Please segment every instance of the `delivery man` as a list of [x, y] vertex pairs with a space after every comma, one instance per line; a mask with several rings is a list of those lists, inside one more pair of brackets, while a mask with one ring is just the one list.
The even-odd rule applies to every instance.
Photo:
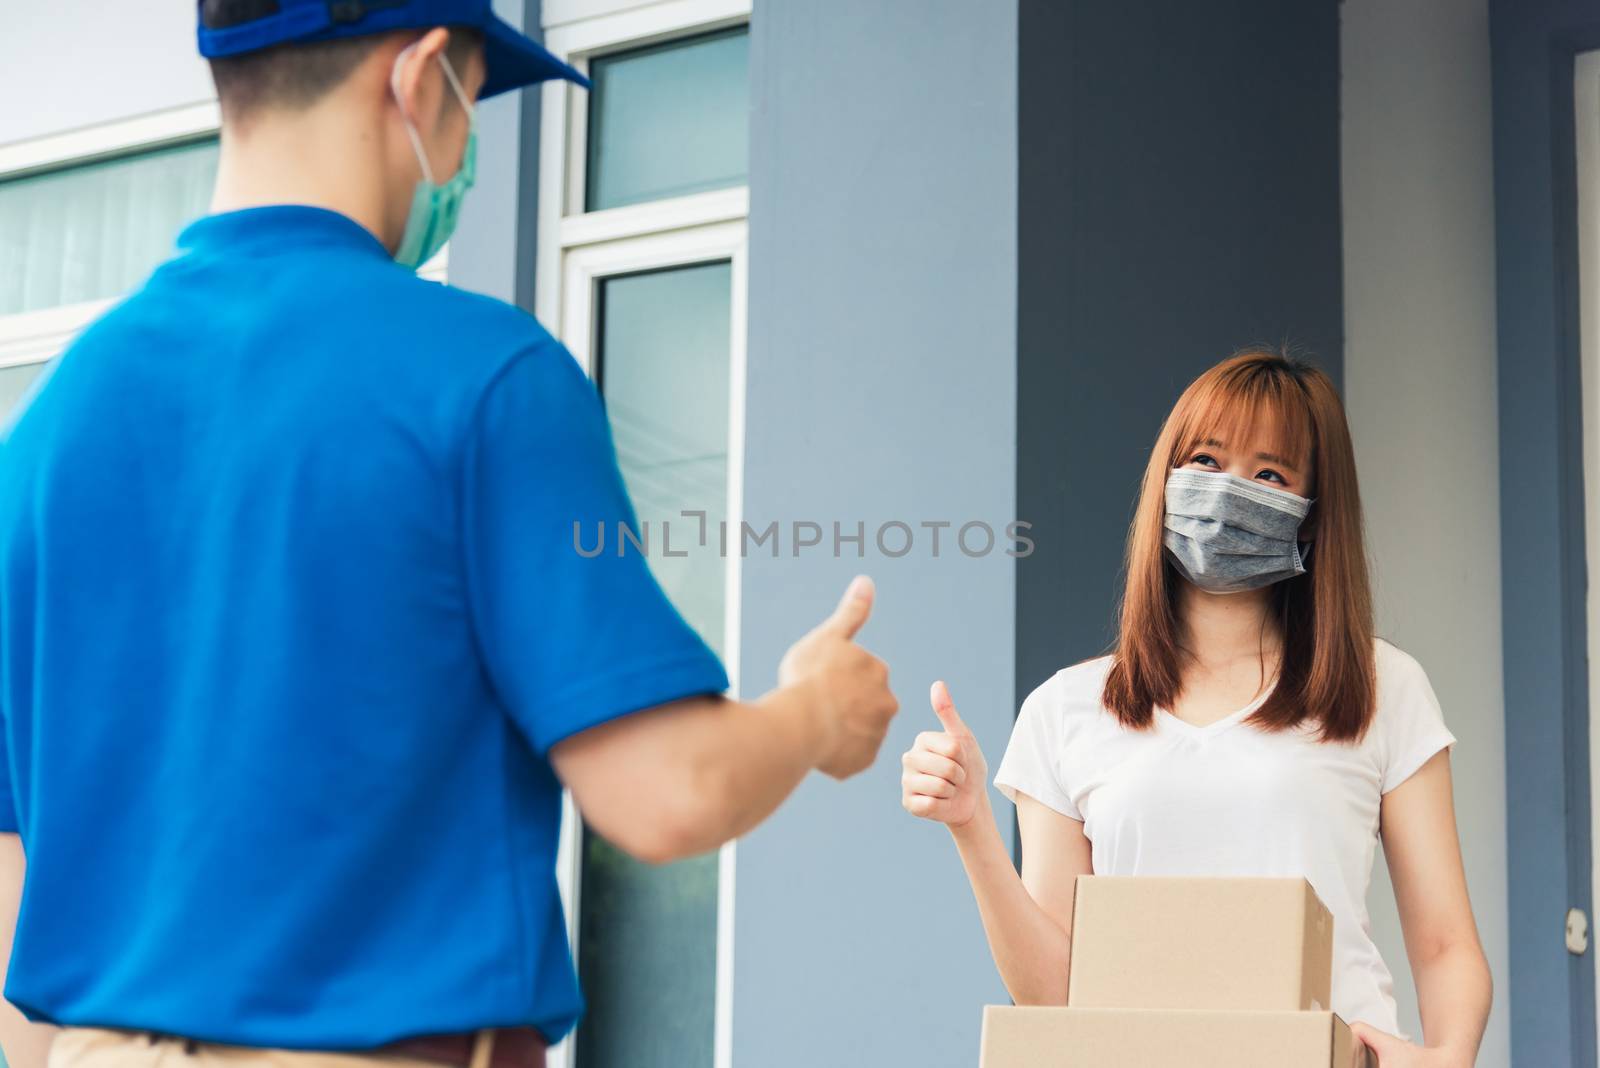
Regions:
[[198, 42], [213, 67], [224, 120], [214, 211], [181, 234], [176, 256], [71, 346], [0, 443], [0, 708], [4, 717], [0, 821], [19, 835], [28, 866], [5, 993], [32, 1020], [58, 1025], [51, 1065], [352, 1065], [335, 1050], [384, 1064], [537, 1065], [582, 1011], [554, 873], [563, 786], [593, 829], [636, 857], [658, 863], [710, 850], [759, 824], [813, 767], [842, 778], [871, 764], [896, 706], [882, 663], [852, 643], [870, 610], [871, 584], [858, 578], [830, 617], [787, 652], [776, 690], [748, 704], [726, 699], [723, 667], [667, 601], [638, 553], [581, 555], [573, 532], [633, 521], [598, 395], [572, 358], [527, 314], [492, 300], [417, 279], [412, 270], [445, 243], [473, 174], [475, 101], [546, 79], [581, 76], [492, 15], [489, 0], [203, 0]]

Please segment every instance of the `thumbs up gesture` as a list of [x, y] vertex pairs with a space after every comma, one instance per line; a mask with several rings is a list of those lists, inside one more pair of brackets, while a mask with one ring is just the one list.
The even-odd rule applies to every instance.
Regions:
[[822, 735], [821, 757], [815, 766], [835, 778], [844, 779], [872, 765], [899, 704], [888, 687], [888, 669], [884, 662], [856, 644], [854, 639], [870, 615], [874, 597], [873, 583], [864, 576], [856, 577], [831, 615], [789, 649], [779, 666], [779, 685], [807, 690]]
[[912, 815], [947, 824], [953, 829], [963, 826], [972, 820], [985, 793], [987, 766], [974, 735], [959, 716], [944, 681], [933, 683], [930, 695], [932, 707], [944, 730], [919, 733], [913, 748], [902, 756], [902, 805]]

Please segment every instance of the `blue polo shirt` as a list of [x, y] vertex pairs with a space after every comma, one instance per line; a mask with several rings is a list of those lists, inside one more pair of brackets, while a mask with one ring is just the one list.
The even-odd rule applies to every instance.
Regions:
[[5, 724], [0, 825], [20, 831], [29, 866], [5, 995], [32, 1018], [61, 1024], [146, 1029], [241, 1045], [334, 1049], [370, 1047], [407, 1035], [529, 1024], [558, 1040], [582, 1011], [553, 870], [562, 792], [547, 755], [561, 739], [635, 710], [728, 686], [720, 663], [668, 602], [636, 551], [587, 557], [575, 551], [574, 523], [592, 549], [597, 525], [633, 521], [598, 395], [575, 361], [531, 317], [505, 304], [416, 278], [346, 216], [286, 205], [205, 217], [182, 234], [177, 255], [67, 350], [0, 442], [0, 708]]

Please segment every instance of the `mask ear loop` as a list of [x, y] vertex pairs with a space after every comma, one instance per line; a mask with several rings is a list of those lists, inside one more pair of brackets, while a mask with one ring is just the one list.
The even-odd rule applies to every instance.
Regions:
[[441, 53], [439, 57], [440, 62], [447, 79], [464, 110], [468, 115], [470, 121], [475, 121], [475, 108], [468, 99], [463, 86], [453, 69], [447, 55]]
[[[1299, 540], [1297, 530], [1296, 549], [1301, 558], [1302, 566], [1307, 566], [1309, 556], [1314, 545], [1314, 540]], [[1316, 502], [1318, 498], [1308, 498], [1307, 516], [1310, 515], [1311, 508]]]
[[[400, 89], [400, 76], [402, 63], [416, 46], [415, 42], [406, 47], [397, 57], [391, 73], [391, 91], [401, 112], [406, 131], [420, 165], [425, 180], [430, 184], [435, 184], [433, 174], [419, 136], [406, 110], [405, 105]], [[457, 85], [452, 72], [449, 77], [452, 85]]]

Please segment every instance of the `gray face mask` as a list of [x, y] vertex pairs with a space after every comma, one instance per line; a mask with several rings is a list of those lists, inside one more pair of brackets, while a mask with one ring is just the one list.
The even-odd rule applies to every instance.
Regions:
[[1214, 593], [1230, 593], [1259, 588], [1304, 573], [1309, 544], [1302, 550], [1296, 534], [1313, 500], [1225, 472], [1187, 468], [1170, 470], [1165, 487], [1166, 514], [1163, 541], [1167, 557], [1195, 586]]

